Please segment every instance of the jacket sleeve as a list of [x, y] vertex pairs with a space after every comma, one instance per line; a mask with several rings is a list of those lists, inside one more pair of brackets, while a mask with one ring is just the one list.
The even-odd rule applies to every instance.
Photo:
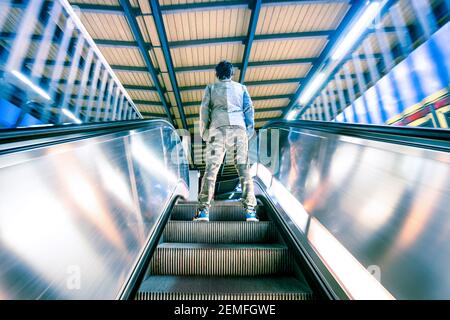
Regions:
[[207, 86], [204, 92], [200, 108], [199, 115], [199, 127], [200, 135], [204, 141], [207, 141], [210, 121], [210, 90], [209, 86]]
[[247, 132], [249, 139], [253, 136], [254, 132], [254, 110], [252, 101], [248, 92], [247, 88], [244, 86], [243, 108], [245, 124], [246, 124]]

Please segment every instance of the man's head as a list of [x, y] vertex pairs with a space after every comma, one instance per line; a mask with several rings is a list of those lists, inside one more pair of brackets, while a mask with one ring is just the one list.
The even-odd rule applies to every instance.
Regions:
[[228, 61], [227, 60], [223, 60], [217, 64], [215, 68], [216, 72], [216, 75], [219, 80], [224, 80], [231, 79], [234, 73], [234, 68], [232, 64]]

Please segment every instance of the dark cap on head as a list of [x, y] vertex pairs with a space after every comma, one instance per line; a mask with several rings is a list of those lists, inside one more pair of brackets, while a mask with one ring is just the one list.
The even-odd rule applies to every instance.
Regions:
[[233, 76], [234, 72], [234, 69], [233, 64], [226, 60], [223, 60], [216, 65], [215, 69], [217, 78], [220, 80], [224, 80], [229, 79]]

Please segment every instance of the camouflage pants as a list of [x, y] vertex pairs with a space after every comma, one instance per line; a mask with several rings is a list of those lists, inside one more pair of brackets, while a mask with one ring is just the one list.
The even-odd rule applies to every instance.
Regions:
[[254, 192], [253, 180], [249, 173], [248, 152], [248, 138], [246, 130], [240, 127], [232, 126], [224, 126], [210, 131], [205, 155], [206, 167], [201, 186], [201, 190], [198, 198], [200, 209], [209, 208], [214, 195], [216, 178], [224, 158], [225, 153], [227, 152], [226, 163], [233, 162], [239, 175], [242, 191], [242, 201], [244, 208], [254, 208], [257, 204]]

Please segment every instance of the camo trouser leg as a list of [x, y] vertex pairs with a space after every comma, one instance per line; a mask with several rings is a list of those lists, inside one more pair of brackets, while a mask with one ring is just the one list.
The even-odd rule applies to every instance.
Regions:
[[229, 126], [217, 129], [210, 133], [210, 139], [207, 145], [206, 152], [206, 164], [205, 173], [202, 180], [201, 189], [199, 196], [200, 209], [209, 208], [214, 195], [216, 178], [224, 157], [225, 151], [227, 152], [227, 161], [233, 161], [239, 176], [242, 189], [242, 201], [244, 208], [254, 208], [257, 204], [254, 192], [253, 180], [250, 174], [248, 159], [248, 137], [245, 129], [238, 127]]

